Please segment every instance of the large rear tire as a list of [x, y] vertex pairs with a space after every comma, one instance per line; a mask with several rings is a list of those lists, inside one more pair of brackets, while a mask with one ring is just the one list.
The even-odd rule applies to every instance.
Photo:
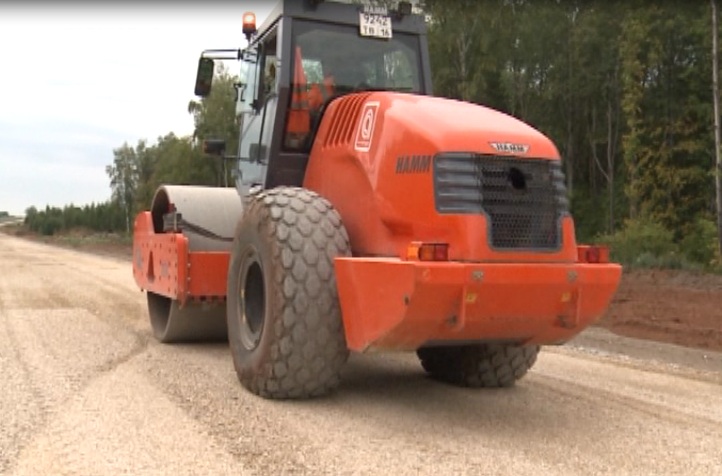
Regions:
[[536, 346], [522, 346], [499, 344], [480, 344], [465, 346], [429, 347], [418, 349], [417, 354], [423, 367], [433, 378], [458, 386], [477, 388], [487, 388], [510, 387], [518, 380], [522, 378], [535, 363], [540, 347]]
[[338, 385], [340, 370], [348, 357], [334, 275], [334, 257], [350, 255], [348, 237], [338, 214], [327, 201], [311, 191], [298, 188], [279, 187], [251, 196], [237, 229], [233, 245], [228, 280], [227, 313], [228, 335], [235, 369], [242, 385], [254, 394], [271, 399], [307, 398], [327, 394]]

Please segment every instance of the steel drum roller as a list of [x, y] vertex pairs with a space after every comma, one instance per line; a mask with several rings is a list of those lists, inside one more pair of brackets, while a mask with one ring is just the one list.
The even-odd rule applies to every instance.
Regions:
[[[153, 199], [151, 209], [155, 233], [164, 233], [168, 228], [168, 224], [176, 224], [187, 238], [189, 252], [206, 251], [230, 251], [234, 229], [242, 213], [242, 202], [234, 188], [215, 188], [195, 186], [178, 186], [164, 185], [158, 189]], [[163, 343], [199, 341], [227, 340], [226, 315], [225, 301], [203, 302], [188, 301], [182, 307], [178, 301], [148, 291], [147, 298], [151, 323], [155, 337]]]

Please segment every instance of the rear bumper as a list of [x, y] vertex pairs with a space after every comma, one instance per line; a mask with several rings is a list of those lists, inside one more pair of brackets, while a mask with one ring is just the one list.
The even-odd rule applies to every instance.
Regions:
[[431, 343], [457, 343], [487, 341], [503, 341], [530, 344], [557, 344], [565, 342], [602, 316], [614, 295], [621, 277], [621, 266], [614, 264], [513, 264], [509, 263], [475, 264], [448, 262], [440, 263], [403, 261], [395, 259], [336, 258], [335, 268], [348, 348], [355, 351], [378, 350], [412, 350]]

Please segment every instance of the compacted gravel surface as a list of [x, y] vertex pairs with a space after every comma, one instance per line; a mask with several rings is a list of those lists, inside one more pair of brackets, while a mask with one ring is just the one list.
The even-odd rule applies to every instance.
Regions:
[[451, 387], [428, 379], [413, 354], [352, 355], [344, 371], [342, 387], [329, 397], [302, 402], [268, 401], [251, 395], [238, 384], [227, 344], [161, 345], [151, 337], [143, 293], [136, 288], [128, 260], [90, 255], [0, 235], [0, 474], [16, 475], [223, 474], [498, 474], [607, 474], [611, 475], [676, 474], [722, 475], [722, 354], [620, 338], [594, 328], [566, 346], [544, 349], [531, 373], [510, 390], [477, 391]]

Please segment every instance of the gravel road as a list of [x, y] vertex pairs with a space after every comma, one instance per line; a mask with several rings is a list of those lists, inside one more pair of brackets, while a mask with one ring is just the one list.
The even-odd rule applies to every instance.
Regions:
[[227, 345], [160, 345], [151, 338], [143, 294], [136, 287], [127, 261], [54, 248], [0, 234], [0, 370], [3, 376], [0, 397], [0, 474], [16, 475], [223, 474], [351, 474], [638, 475], [722, 475], [722, 355], [619, 339], [594, 328], [568, 346], [544, 349], [531, 373], [510, 390], [476, 391], [451, 387], [427, 379], [413, 354], [352, 355], [340, 390], [328, 398], [302, 402], [270, 402], [247, 393], [236, 379]]

